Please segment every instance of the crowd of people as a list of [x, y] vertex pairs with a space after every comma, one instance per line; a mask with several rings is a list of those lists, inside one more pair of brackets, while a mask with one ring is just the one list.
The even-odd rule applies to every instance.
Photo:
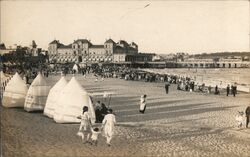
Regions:
[[[172, 74], [160, 74], [148, 72], [138, 69], [132, 68], [125, 66], [104, 65], [100, 66], [97, 64], [95, 65], [82, 67], [78, 66], [78, 72], [84, 76], [93, 73], [96, 77], [96, 82], [100, 77], [100, 80], [104, 80], [104, 78], [118, 78], [126, 80], [136, 81], [155, 82], [165, 82], [166, 93], [170, 92], [169, 91], [169, 86], [172, 84], [177, 84], [177, 90], [193, 92], [198, 92], [217, 95], [221, 94], [222, 90], [226, 89], [226, 94], [228, 97], [231, 93], [235, 97], [237, 93], [237, 84], [235, 83], [223, 88], [219, 88], [217, 84], [213, 87], [210, 85], [206, 85], [205, 83], [201, 83], [195, 80], [195, 76], [194, 78], [178, 75]], [[8, 68], [5, 73], [13, 74], [17, 71], [25, 80], [27, 84], [30, 84], [32, 79], [36, 77], [38, 71], [42, 72], [45, 77], [62, 72], [64, 75], [78, 73], [71, 66], [67, 65], [56, 65], [52, 67], [44, 66], [39, 69], [36, 67], [31, 67], [28, 69], [24, 69], [16, 67]]]
[[[221, 94], [220, 89], [217, 84], [215, 87], [207, 86], [204, 83], [200, 84], [190, 77], [186, 77], [178, 75], [170, 74], [159, 74], [147, 72], [139, 69], [135, 69], [123, 66], [100, 66], [96, 65], [96, 66], [83, 67], [79, 67], [78, 72], [84, 76], [91, 73], [95, 75], [97, 81], [100, 77], [103, 81], [105, 77], [106, 78], [116, 78], [123, 79], [129, 81], [159, 82], [165, 83], [165, 91], [167, 95], [169, 92], [169, 88], [172, 84], [176, 84], [177, 90], [189, 92], [198, 92], [218, 95]], [[95, 124], [101, 124], [101, 127], [97, 127], [96, 125], [91, 123], [90, 117], [88, 113], [88, 107], [84, 106], [81, 115], [76, 118], [81, 120], [80, 126], [77, 135], [81, 137], [82, 141], [85, 143], [89, 143], [93, 145], [97, 145], [99, 135], [103, 132], [106, 139], [106, 144], [110, 147], [112, 138], [114, 134], [114, 127], [116, 122], [115, 115], [112, 109], [107, 107], [104, 103], [97, 101], [94, 105], [95, 113], [96, 117]], [[27, 84], [31, 84], [30, 79], [34, 79], [38, 71], [42, 72], [42, 74], [46, 77], [55, 73], [62, 72], [66, 75], [70, 73], [75, 73], [78, 71], [68, 68], [58, 67], [54, 67], [49, 69], [41, 69], [33, 68], [25, 70], [15, 69], [9, 69], [5, 72], [9, 74], [14, 74], [14, 71], [22, 75]], [[139, 107], [139, 113], [144, 114], [146, 110], [147, 103], [146, 102], [147, 95], [143, 94], [140, 98]], [[229, 83], [226, 88], [225, 86], [226, 96], [228, 96], [231, 94], [235, 97], [237, 93], [237, 87], [236, 83], [230, 86]], [[239, 127], [241, 127], [244, 120], [243, 116], [244, 114], [243, 112], [239, 112], [239, 114], [236, 118]], [[245, 112], [246, 118], [246, 126], [247, 128], [250, 120], [250, 106], [248, 106]]]
[[[169, 86], [172, 84], [177, 84], [177, 90], [193, 92], [198, 92], [210, 94], [220, 95], [222, 90], [226, 89], [226, 95], [228, 96], [231, 94], [235, 97], [237, 93], [237, 84], [235, 83], [226, 87], [222, 88], [217, 86], [216, 84], [213, 88], [211, 85], [206, 85], [205, 83], [201, 83], [190, 77], [183, 76], [172, 74], [159, 74], [147, 72], [139, 69], [135, 69], [121, 66], [110, 66], [102, 67], [96, 66], [90, 71], [95, 74], [96, 78], [98, 81], [98, 77], [103, 79], [104, 78], [110, 78], [108, 77], [117, 78], [133, 81], [155, 82], [165, 82], [165, 89], [167, 94], [169, 91]], [[222, 83], [217, 83], [220, 84]]]

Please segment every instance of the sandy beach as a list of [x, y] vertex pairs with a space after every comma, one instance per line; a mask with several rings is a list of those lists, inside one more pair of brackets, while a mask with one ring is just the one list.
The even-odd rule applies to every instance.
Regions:
[[[8, 109], [1, 106], [1, 153], [3, 157], [71, 157], [94, 156], [177, 156], [182, 157], [211, 156], [216, 157], [221, 156], [246, 157], [250, 157], [250, 129], [243, 128], [239, 129], [236, 125], [235, 116], [238, 111], [244, 111], [250, 100], [250, 93], [239, 92], [234, 98], [231, 94], [228, 98], [224, 92], [219, 95], [211, 95], [199, 93], [180, 91], [176, 90], [176, 85], [171, 85], [169, 94], [165, 94], [164, 83], [154, 83], [134, 81], [127, 81], [120, 79], [109, 78], [102, 81], [96, 82], [92, 75], [83, 78], [80, 74], [75, 77], [89, 93], [96, 93], [105, 91], [114, 93], [111, 98], [110, 105], [116, 115], [117, 121], [115, 135], [109, 148], [105, 143], [105, 138], [101, 135], [97, 146], [82, 143], [80, 138], [76, 134], [80, 124], [57, 124], [51, 119], [43, 115], [42, 112], [30, 113], [25, 112], [22, 108], [14, 108]], [[139, 100], [141, 94], [148, 94], [146, 114], [139, 114]], [[51, 86], [59, 80], [60, 76], [50, 76], [47, 80]], [[94, 102], [99, 100], [108, 104], [108, 100], [105, 101], [101, 96], [94, 96]], [[67, 75], [65, 79], [70, 80], [72, 75]]]

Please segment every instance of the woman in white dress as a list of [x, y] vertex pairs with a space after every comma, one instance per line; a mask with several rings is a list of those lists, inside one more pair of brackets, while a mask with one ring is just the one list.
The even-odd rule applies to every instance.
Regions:
[[142, 95], [140, 99], [140, 107], [139, 112], [143, 114], [144, 114], [144, 113], [146, 109], [146, 99], [147, 95]]
[[104, 134], [106, 138], [106, 142], [109, 147], [110, 145], [110, 143], [112, 138], [114, 134], [114, 126], [116, 122], [115, 115], [113, 114], [113, 110], [111, 109], [109, 109], [108, 112], [107, 116], [106, 114], [102, 122], [102, 126], [104, 131]]

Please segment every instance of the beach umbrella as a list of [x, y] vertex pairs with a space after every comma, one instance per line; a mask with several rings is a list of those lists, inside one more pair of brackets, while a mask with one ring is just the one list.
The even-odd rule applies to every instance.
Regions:
[[35, 78], [29, 88], [28, 92], [26, 96], [24, 107], [25, 110], [29, 112], [30, 111], [36, 111], [43, 110], [47, 99], [47, 97], [49, 93], [50, 87], [45, 80], [41, 74], [42, 73], [38, 73], [37, 77]]
[[84, 106], [87, 106], [89, 110], [88, 111], [91, 118], [91, 122], [94, 123], [95, 121], [95, 113], [93, 105], [89, 95], [86, 91], [79, 83], [75, 78], [76, 77], [72, 77], [72, 78], [69, 82], [63, 89], [59, 95], [58, 99], [55, 106], [54, 119], [57, 123], [77, 123], [81, 121], [76, 117], [82, 114], [82, 110]]
[[3, 105], [5, 107], [23, 107], [24, 105], [25, 98], [28, 90], [28, 88], [25, 83], [22, 79], [18, 73], [15, 73], [15, 74], [11, 80], [8, 83], [3, 94], [2, 106]]
[[47, 117], [53, 118], [53, 117], [56, 101], [58, 99], [59, 95], [62, 90], [67, 84], [67, 82], [64, 76], [62, 76], [60, 80], [50, 89], [47, 99], [46, 104], [44, 110], [44, 115], [49, 116]]

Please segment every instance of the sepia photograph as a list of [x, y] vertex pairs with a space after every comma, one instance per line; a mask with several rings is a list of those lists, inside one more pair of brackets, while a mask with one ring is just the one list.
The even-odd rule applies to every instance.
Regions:
[[250, 157], [250, 0], [130, 0], [23, 0], [0, 0], [0, 119], [1, 123], [0, 138], [0, 157], [6, 157]]

